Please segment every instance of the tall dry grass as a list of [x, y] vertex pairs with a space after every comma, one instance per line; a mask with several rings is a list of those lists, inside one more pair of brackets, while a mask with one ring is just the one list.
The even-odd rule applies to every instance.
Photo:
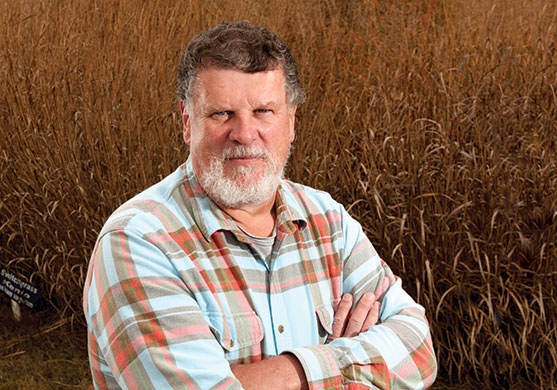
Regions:
[[45, 290], [44, 301], [57, 318], [81, 317], [80, 298], [88, 257], [101, 224], [122, 201], [173, 171], [188, 153], [181, 139], [175, 91], [175, 71], [179, 53], [196, 32], [224, 20], [248, 19], [271, 27], [285, 39], [296, 56], [309, 101], [298, 109], [297, 138], [289, 168], [289, 178], [332, 192], [361, 222], [380, 253], [403, 278], [406, 288], [428, 310], [443, 377], [458, 381], [474, 378], [497, 387], [508, 387], [520, 379], [540, 388], [557, 388], [557, 306], [555, 290], [557, 279], [557, 119], [556, 4], [545, 1], [494, 0], [414, 1], [392, 0], [272, 2], [246, 1], [242, 7], [222, 1], [146, 2], [0, 0], [0, 127], [2, 131], [0, 158], [0, 265]]

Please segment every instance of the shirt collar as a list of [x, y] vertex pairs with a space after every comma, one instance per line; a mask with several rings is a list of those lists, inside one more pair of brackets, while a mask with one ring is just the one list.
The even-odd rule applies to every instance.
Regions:
[[[223, 230], [232, 232], [239, 240], [247, 243], [249, 241], [243, 232], [239, 229], [234, 220], [214, 203], [201, 187], [196, 177], [192, 167], [191, 158], [189, 158], [183, 167], [186, 180], [183, 184], [186, 186], [185, 191], [190, 198], [192, 207], [191, 211], [196, 224], [207, 241], [209, 242], [211, 237], [216, 231]], [[307, 226], [307, 221], [305, 216], [300, 212], [298, 204], [295, 200], [291, 184], [287, 181], [283, 180], [277, 191], [277, 195], [275, 204], [277, 215], [277, 234], [282, 233], [288, 235], [294, 233], [298, 228], [302, 229]]]

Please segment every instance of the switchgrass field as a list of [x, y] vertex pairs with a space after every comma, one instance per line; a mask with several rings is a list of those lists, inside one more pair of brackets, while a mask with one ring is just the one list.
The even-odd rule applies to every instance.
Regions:
[[[379, 252], [401, 278], [407, 291], [427, 309], [439, 362], [441, 381], [456, 383], [478, 380], [484, 387], [507, 388], [522, 382], [533, 388], [557, 388], [557, 4], [547, 0], [363, 0], [245, 1], [240, 3], [220, 1], [83, 1], [0, 0], [0, 265], [43, 291], [42, 307], [36, 314], [24, 308], [26, 318], [40, 317], [43, 324], [71, 323], [82, 335], [81, 291], [93, 243], [104, 221], [119, 204], [173, 171], [187, 157], [175, 93], [177, 61], [182, 50], [195, 33], [220, 22], [247, 19], [275, 30], [292, 49], [309, 99], [297, 109], [296, 139], [288, 169], [288, 178], [329, 192], [359, 220]], [[0, 383], [18, 355], [16, 327], [13, 340], [0, 339]], [[75, 373], [73, 387], [82, 384], [84, 363]], [[1, 316], [8, 316], [7, 298], [0, 300]], [[84, 345], [86, 339], [74, 338], [75, 344]]]

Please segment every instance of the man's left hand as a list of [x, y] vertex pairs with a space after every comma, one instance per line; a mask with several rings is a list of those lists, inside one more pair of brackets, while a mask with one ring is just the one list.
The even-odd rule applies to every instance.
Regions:
[[377, 324], [379, 320], [380, 304], [373, 293], [367, 292], [362, 297], [354, 309], [350, 312], [353, 302], [353, 298], [352, 294], [345, 294], [336, 309], [332, 327], [333, 333], [328, 338], [327, 343], [328, 343], [339, 337], [353, 337], [368, 330], [373, 325]]

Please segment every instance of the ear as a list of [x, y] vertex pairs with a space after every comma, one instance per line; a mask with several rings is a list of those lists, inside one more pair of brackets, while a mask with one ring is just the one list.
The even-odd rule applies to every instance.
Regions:
[[186, 109], [185, 104], [183, 100], [180, 100], [180, 110], [182, 118], [183, 126], [183, 138], [185, 142], [185, 143], [189, 145], [191, 138], [191, 118]]
[[288, 114], [289, 118], [289, 124], [290, 130], [289, 128], [290, 134], [290, 143], [294, 142], [295, 136], [295, 115], [297, 107], [298, 106], [294, 106], [290, 108]]

